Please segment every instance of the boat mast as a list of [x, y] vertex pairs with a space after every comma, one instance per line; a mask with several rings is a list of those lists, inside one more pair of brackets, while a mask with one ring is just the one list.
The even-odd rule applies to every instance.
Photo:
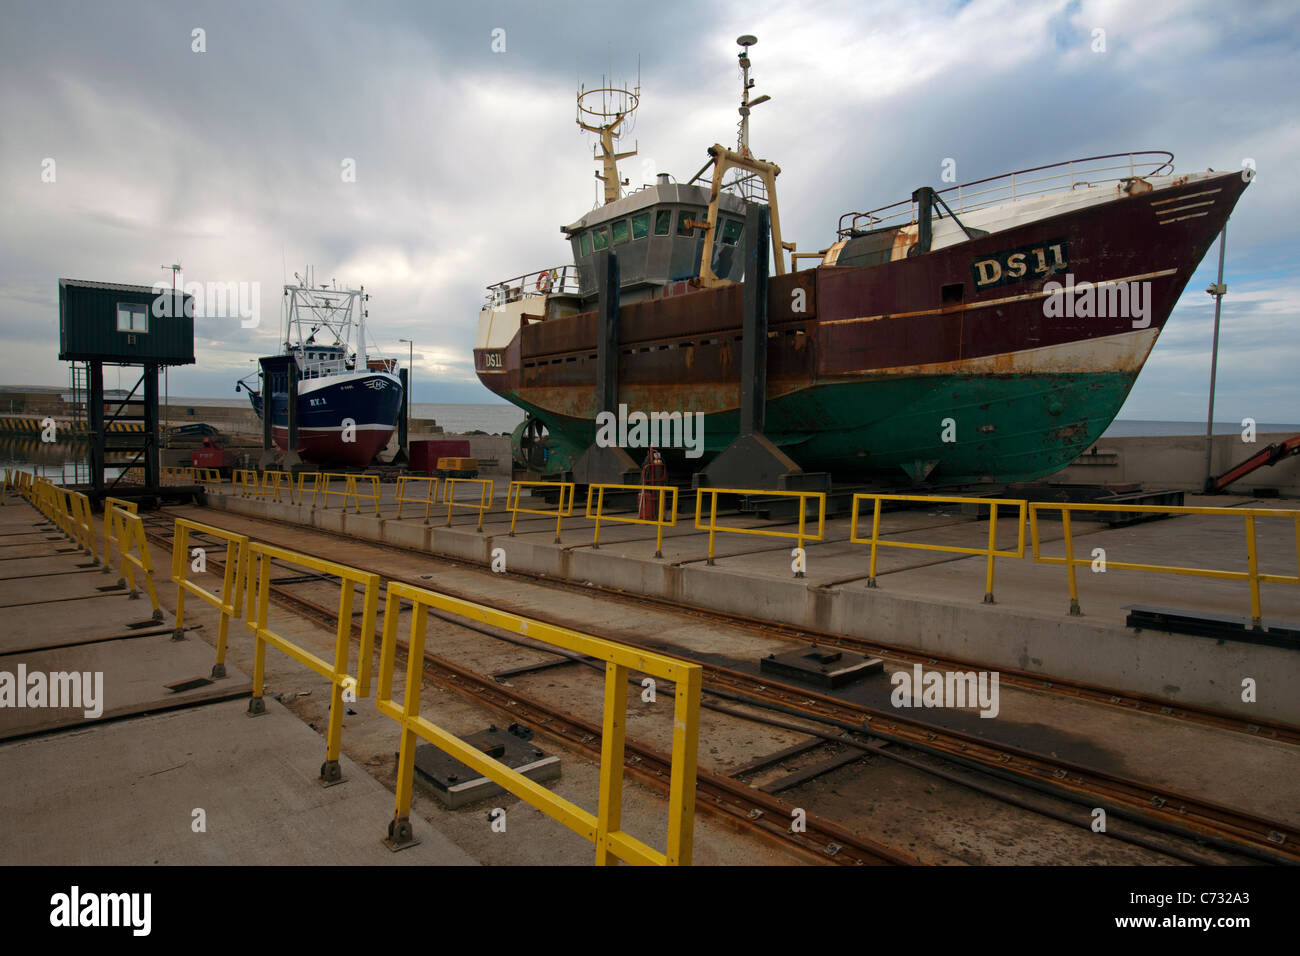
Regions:
[[629, 184], [629, 180], [619, 180], [617, 161], [637, 155], [636, 145], [631, 151], [616, 152], [616, 141], [631, 130], [619, 128], [629, 120], [639, 105], [639, 83], [636, 89], [607, 87], [588, 90], [581, 86], [577, 94], [577, 124], [582, 130], [597, 134], [599, 153], [593, 147], [593, 158], [602, 161], [603, 173], [597, 172], [594, 176], [604, 184], [604, 203], [609, 204], [620, 198], [621, 187]]
[[[718, 220], [718, 206], [725, 173], [732, 168], [746, 170], [762, 182], [770, 211], [771, 238], [775, 271], [779, 275], [786, 274], [784, 251], [795, 252], [795, 244], [782, 242], [775, 179], [781, 170], [776, 164], [753, 157], [748, 144], [749, 129], [748, 122], [751, 108], [771, 99], [766, 95], [749, 100], [749, 91], [755, 82], [749, 78], [750, 61], [747, 48], [757, 43], [757, 38], [747, 34], [738, 38], [737, 42], [742, 48], [739, 58], [743, 78], [739, 128], [738, 151], [730, 150], [716, 143], [708, 149], [714, 171], [706, 221], [692, 224], [706, 229], [698, 276], [690, 281], [697, 287], [710, 288], [731, 284], [716, 275], [711, 265]], [[708, 168], [707, 164], [692, 182]]]
[[369, 297], [364, 291], [364, 286], [360, 286], [357, 305], [358, 315], [357, 321], [358, 335], [357, 360], [355, 371], [364, 371], [369, 370], [366, 355], [365, 319], [368, 314], [365, 304]]

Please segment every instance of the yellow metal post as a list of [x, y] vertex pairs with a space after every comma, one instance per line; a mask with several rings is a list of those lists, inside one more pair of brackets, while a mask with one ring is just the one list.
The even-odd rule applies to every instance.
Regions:
[[596, 866], [617, 865], [617, 858], [610, 849], [609, 834], [621, 830], [622, 790], [625, 748], [627, 693], [627, 669], [614, 662], [607, 662], [605, 688], [596, 843]]
[[[800, 496], [797, 501], [799, 512], [797, 544], [797, 548], [802, 554], [803, 561], [806, 565], [806, 553], [803, 549], [806, 518], [806, 501], [804, 497]], [[793, 575], [797, 578], [801, 578], [805, 576], [804, 570], [796, 570]]]
[[1081, 616], [1081, 610], [1079, 602], [1070, 516], [1069, 508], [1062, 508], [1062, 522], [1070, 601], [1069, 615]]
[[993, 502], [990, 506], [987, 568], [986, 577], [986, 593], [984, 597], [984, 604], [995, 604], [993, 591], [995, 554], [996, 550], [997, 518], [998, 504]]
[[697, 664], [679, 668], [675, 684], [673, 742], [672, 751], [674, 758], [670, 780], [667, 861], [669, 865], [691, 866], [693, 850], [693, 829], [697, 779], [698, 733], [702, 669]]
[[877, 568], [879, 537], [882, 503], [882, 498], [876, 497], [874, 501], [869, 567], [868, 587], [877, 587]]
[[1254, 516], [1248, 514], [1245, 519], [1246, 523], [1249, 578], [1251, 606], [1252, 626], [1257, 629], [1262, 628], [1262, 614], [1260, 600], [1258, 556], [1255, 521]]

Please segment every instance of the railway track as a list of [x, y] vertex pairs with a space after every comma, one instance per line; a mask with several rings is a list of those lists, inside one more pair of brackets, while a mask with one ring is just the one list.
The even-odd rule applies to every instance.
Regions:
[[[1271, 862], [1300, 863], [1300, 833], [1296, 829], [1177, 792], [1060, 761], [804, 689], [702, 661], [706, 693], [814, 722], [862, 737], [883, 741], [937, 756], [1023, 786], [1087, 806], [1098, 806], [1142, 825], [1179, 834]], [[828, 821], [809, 817], [807, 834], [789, 833], [791, 806], [727, 777], [701, 770], [700, 806], [826, 859], [846, 863], [897, 863], [917, 861]], [[517, 717], [526, 712], [535, 725], [571, 745], [599, 756], [600, 727], [570, 717], [495, 681], [430, 654], [425, 676]], [[628, 740], [628, 771], [654, 786], [667, 786], [667, 756]], [[334, 626], [334, 612], [276, 586], [277, 600], [328, 626]], [[384, 578], [424, 587], [428, 582], [365, 567]], [[159, 543], [170, 545], [165, 518], [150, 533]], [[574, 622], [552, 619], [528, 610], [528, 616], [549, 623], [574, 627]], [[477, 597], [440, 586], [442, 592], [474, 602]], [[649, 648], [619, 635], [620, 642]]]

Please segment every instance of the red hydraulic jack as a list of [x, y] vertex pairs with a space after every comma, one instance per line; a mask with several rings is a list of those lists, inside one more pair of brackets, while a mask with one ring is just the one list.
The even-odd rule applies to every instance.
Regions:
[[[666, 465], [656, 448], [650, 447], [641, 472], [641, 485], [661, 485], [666, 483]], [[638, 518], [645, 520], [658, 520], [659, 499], [661, 494], [643, 489], [638, 496]]]

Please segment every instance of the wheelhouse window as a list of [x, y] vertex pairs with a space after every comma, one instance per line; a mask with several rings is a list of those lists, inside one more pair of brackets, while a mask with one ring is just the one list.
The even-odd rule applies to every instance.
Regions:
[[147, 305], [132, 303], [117, 303], [117, 330], [123, 332], [147, 333], [148, 328]]
[[721, 239], [722, 243], [728, 245], [734, 245], [738, 242], [743, 230], [743, 222], [732, 219], [728, 219], [724, 221]]
[[648, 235], [649, 225], [649, 211], [631, 217], [631, 231], [633, 240], [643, 239]]
[[694, 236], [694, 229], [688, 226], [688, 222], [696, 218], [698, 214], [695, 210], [682, 210], [679, 214], [677, 232], [679, 236]]
[[664, 236], [669, 235], [671, 230], [672, 210], [663, 209], [656, 212], [654, 231], [654, 236]]
[[580, 244], [580, 254], [585, 257], [592, 253], [592, 245], [590, 233], [583, 232], [580, 236], [579, 242]]
[[605, 249], [609, 243], [609, 236], [605, 229], [601, 228], [593, 231], [592, 235], [594, 250], [599, 251]]
[[628, 224], [626, 220], [618, 220], [612, 224], [612, 231], [613, 243], [617, 245], [628, 241], [629, 235]]

